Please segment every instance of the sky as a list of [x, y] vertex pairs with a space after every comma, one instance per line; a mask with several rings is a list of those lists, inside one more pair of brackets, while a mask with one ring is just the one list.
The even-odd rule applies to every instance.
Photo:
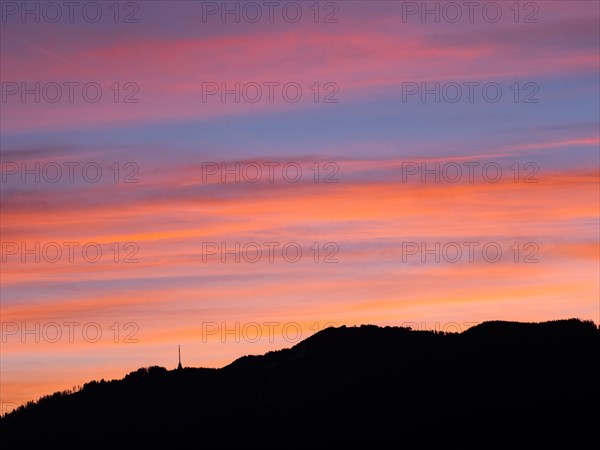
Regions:
[[240, 356], [288, 347], [328, 326], [375, 324], [459, 332], [485, 320], [541, 321], [575, 317], [600, 323], [599, 284], [599, 69], [600, 4], [592, 1], [485, 2], [340, 1], [336, 2], [86, 2], [69, 7], [62, 2], [1, 2], [1, 75], [0, 148], [1, 315], [0, 398], [2, 413], [37, 397], [94, 380], [120, 378], [132, 370], [153, 365], [177, 367], [177, 346], [181, 344], [183, 366], [222, 367]]

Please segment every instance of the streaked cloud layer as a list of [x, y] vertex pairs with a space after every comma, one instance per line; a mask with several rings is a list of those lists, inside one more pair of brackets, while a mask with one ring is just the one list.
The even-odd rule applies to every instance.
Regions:
[[[175, 346], [182, 343], [186, 365], [221, 366], [239, 356], [288, 346], [328, 324], [412, 324], [451, 329], [490, 319], [535, 321], [577, 316], [599, 322], [598, 250], [599, 166], [598, 6], [597, 2], [539, 2], [538, 23], [516, 23], [507, 7], [499, 23], [403, 20], [401, 2], [339, 2], [338, 23], [313, 23], [311, 15], [295, 24], [281, 20], [259, 24], [202, 20], [202, 2], [140, 2], [139, 23], [25, 23], [10, 16], [2, 26], [1, 194], [2, 270], [2, 405], [13, 405], [96, 378], [111, 378], [150, 364], [174, 367]], [[297, 103], [287, 102], [277, 88], [271, 103], [266, 90], [256, 103], [217, 94], [203, 97], [203, 83], [260, 85], [298, 83], [304, 95]], [[53, 83], [99, 84], [103, 95], [97, 103], [86, 102], [76, 88], [73, 101], [48, 102]], [[49, 86], [39, 102], [5, 90], [36, 85]], [[480, 88], [490, 83], [503, 89], [497, 102], [488, 101]], [[407, 94], [409, 88], [433, 87], [440, 82], [440, 95]], [[455, 86], [464, 88], [460, 102], [447, 101]], [[471, 102], [465, 85], [475, 85]], [[138, 103], [124, 103], [127, 94]]]

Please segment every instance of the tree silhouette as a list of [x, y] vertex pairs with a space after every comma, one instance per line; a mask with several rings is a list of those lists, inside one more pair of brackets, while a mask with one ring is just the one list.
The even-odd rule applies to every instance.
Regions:
[[569, 439], [569, 447], [578, 447], [595, 437], [598, 418], [597, 408], [590, 408], [590, 402], [600, 398], [598, 358], [600, 331], [593, 322], [571, 319], [544, 323], [486, 322], [460, 333], [412, 330], [407, 328], [371, 326], [327, 328], [291, 348], [269, 352], [261, 356], [245, 356], [220, 369], [190, 368], [170, 370], [157, 366], [144, 367], [130, 373], [120, 380], [92, 381], [73, 391], [58, 392], [22, 406], [0, 419], [2, 442], [75, 448], [104, 447], [115, 445], [155, 445], [166, 437], [169, 447], [195, 441], [208, 448], [308, 448], [316, 446], [379, 448], [415, 441], [423, 445], [461, 445], [478, 435], [491, 439], [478, 444], [532, 445], [555, 444], [561, 439]]

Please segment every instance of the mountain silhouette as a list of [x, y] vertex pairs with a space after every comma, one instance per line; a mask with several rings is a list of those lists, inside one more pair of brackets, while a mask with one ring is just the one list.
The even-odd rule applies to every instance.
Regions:
[[54, 445], [64, 448], [98, 448], [159, 445], [175, 448], [192, 445], [196, 448], [312, 448], [349, 446], [366, 449], [408, 445], [476, 445], [482, 448], [501, 443], [512, 446], [567, 443], [571, 449], [596, 440], [600, 378], [598, 362], [600, 330], [593, 322], [570, 319], [539, 323], [485, 322], [459, 334], [373, 326], [328, 328], [287, 349], [241, 358], [220, 369], [190, 368], [171, 370], [156, 366], [138, 369], [119, 380], [86, 383], [78, 392], [52, 394], [5, 415], [0, 422], [1, 442], [27, 446]]

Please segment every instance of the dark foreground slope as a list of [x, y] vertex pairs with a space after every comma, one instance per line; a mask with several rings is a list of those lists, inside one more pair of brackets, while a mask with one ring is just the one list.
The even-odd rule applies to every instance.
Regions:
[[55, 444], [63, 448], [120, 448], [162, 444], [174, 449], [188, 443], [195, 448], [300, 448], [352, 446], [356, 448], [402, 447], [410, 443], [426, 447], [435, 443], [455, 447], [477, 443], [482, 449], [501, 442], [510, 445], [566, 442], [571, 449], [597, 438], [600, 375], [598, 365], [600, 332], [593, 323], [569, 320], [538, 324], [487, 322], [459, 334], [440, 334], [397, 328], [368, 326], [329, 328], [287, 350], [242, 358], [221, 369], [188, 369], [168, 371], [158, 367], [138, 370], [117, 381], [87, 383], [81, 391], [68, 395], [54, 395], [0, 419], [1, 443], [24, 447]]

